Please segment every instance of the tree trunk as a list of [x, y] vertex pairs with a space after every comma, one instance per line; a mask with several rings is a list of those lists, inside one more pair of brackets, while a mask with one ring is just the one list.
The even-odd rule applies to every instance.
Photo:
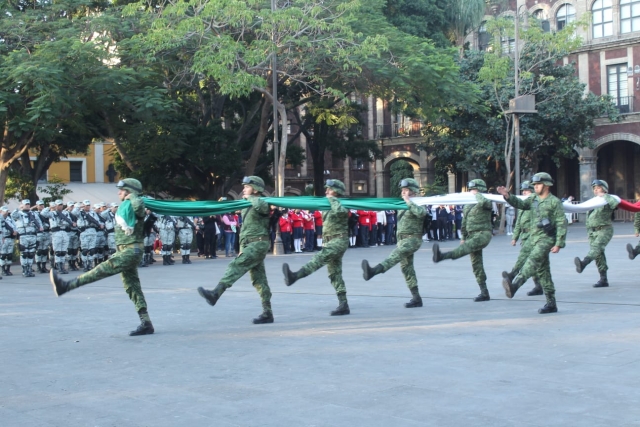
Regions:
[[271, 110], [272, 103], [265, 99], [262, 106], [259, 132], [255, 140], [252, 152], [246, 166], [245, 173], [247, 175], [254, 175], [256, 164], [262, 150], [266, 136], [268, 132], [269, 122], [269, 114]]
[[314, 171], [314, 192], [316, 196], [322, 196], [324, 193], [324, 170], [325, 166], [324, 159], [324, 150], [319, 150], [323, 152], [315, 153], [313, 152], [318, 150], [311, 150], [312, 156], [312, 160]]
[[0, 200], [2, 200], [3, 205], [6, 200], [5, 199], [6, 185], [8, 177], [9, 171], [9, 164], [5, 162], [0, 162]]

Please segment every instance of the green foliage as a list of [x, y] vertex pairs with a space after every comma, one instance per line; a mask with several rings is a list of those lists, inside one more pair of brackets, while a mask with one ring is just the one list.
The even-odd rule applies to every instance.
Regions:
[[401, 193], [401, 189], [399, 187], [401, 180], [408, 178], [414, 178], [414, 170], [411, 164], [404, 160], [397, 160], [391, 165], [390, 170], [390, 193], [391, 197], [400, 197]]
[[57, 177], [58, 176], [54, 176], [49, 178], [46, 187], [38, 187], [38, 191], [47, 194], [48, 196], [41, 199], [47, 205], [51, 202], [53, 202], [58, 199], [63, 199], [67, 195], [72, 193], [72, 190], [69, 190], [63, 180]]
[[18, 172], [11, 170], [7, 179], [5, 195], [5, 202], [12, 199], [21, 200], [28, 198], [35, 188], [30, 176], [21, 174]]
[[427, 197], [439, 195], [444, 195], [448, 193], [447, 188], [443, 185], [438, 183], [434, 183], [432, 184], [426, 184], [423, 188], [424, 197], [425, 196]]

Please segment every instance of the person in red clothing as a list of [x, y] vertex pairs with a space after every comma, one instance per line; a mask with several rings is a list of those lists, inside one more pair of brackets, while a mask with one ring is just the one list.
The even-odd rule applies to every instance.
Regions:
[[285, 252], [285, 254], [291, 254], [291, 242], [292, 226], [291, 221], [288, 214], [288, 210], [285, 209], [282, 213], [282, 215], [279, 220], [280, 229], [281, 233], [281, 237]]
[[359, 216], [359, 232], [358, 236], [360, 239], [360, 246], [365, 248], [369, 247], [369, 243], [370, 219], [369, 211], [359, 210], [356, 212]]
[[303, 218], [303, 224], [304, 228], [305, 238], [304, 250], [308, 252], [312, 252], [314, 248], [315, 242], [314, 236], [315, 234], [315, 221], [313, 215], [308, 211], [303, 210], [301, 213]]
[[303, 235], [303, 218], [299, 209], [294, 210], [296, 211], [290, 212], [289, 215], [292, 221], [293, 233], [294, 253], [302, 253], [301, 247], [301, 243]]
[[321, 212], [316, 210], [317, 211], [313, 211], [313, 215], [315, 220], [315, 226], [316, 246], [316, 250], [320, 250], [322, 247], [322, 235], [323, 225], [322, 214]]
[[370, 220], [369, 225], [370, 225], [369, 244], [371, 246], [377, 246], [377, 212], [375, 211], [369, 211], [369, 216]]

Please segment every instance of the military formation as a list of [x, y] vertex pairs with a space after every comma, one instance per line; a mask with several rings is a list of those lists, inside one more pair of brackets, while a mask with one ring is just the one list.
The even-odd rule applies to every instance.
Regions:
[[[46, 209], [41, 202], [32, 211], [28, 200], [23, 200], [20, 209], [9, 214], [7, 207], [0, 208], [0, 218], [3, 235], [0, 258], [3, 274], [10, 275], [14, 239], [18, 238], [23, 275], [31, 277], [34, 257], [39, 271], [44, 271], [49, 250], [54, 258], [50, 276], [56, 295], [60, 296], [79, 287], [121, 272], [125, 289], [138, 313], [141, 323], [130, 335], [146, 335], [154, 332], [136, 269], [152, 262], [152, 243], [157, 232], [163, 243], [162, 252], [164, 265], [172, 265], [173, 240], [178, 234], [183, 263], [188, 264], [194, 224], [189, 217], [157, 216], [144, 207], [141, 182], [127, 178], [117, 184], [121, 206], [98, 204], [92, 208], [89, 201], [67, 207], [59, 199]], [[519, 257], [511, 271], [504, 271], [502, 284], [507, 297], [511, 299], [530, 277], [535, 286], [527, 295], [546, 295], [546, 304], [537, 311], [541, 314], [558, 312], [548, 256], [565, 247], [567, 223], [561, 201], [549, 192], [554, 183], [549, 173], [536, 174], [520, 188], [523, 198], [516, 197], [503, 186], [496, 189], [518, 213], [511, 243], [522, 242]], [[243, 225], [240, 235], [240, 253], [230, 263], [214, 289], [198, 288], [198, 294], [214, 307], [225, 291], [248, 272], [262, 303], [262, 313], [252, 320], [254, 324], [273, 323], [272, 296], [265, 271], [264, 261], [269, 249], [269, 205], [262, 199], [265, 186], [261, 177], [244, 177], [242, 197], [251, 205], [242, 211]], [[326, 265], [330, 281], [336, 293], [339, 306], [329, 314], [336, 316], [351, 314], [342, 269], [342, 259], [349, 245], [348, 224], [349, 212], [339, 200], [346, 192], [344, 182], [329, 178], [324, 188], [331, 209], [323, 213], [323, 249], [295, 272], [286, 262], [282, 267], [285, 285], [290, 286]], [[366, 259], [362, 261], [363, 279], [367, 281], [399, 264], [411, 296], [405, 308], [423, 307], [414, 265], [414, 255], [421, 246], [425, 208], [411, 201], [421, 191], [418, 182], [412, 179], [402, 179], [400, 185], [402, 198], [408, 207], [397, 216], [397, 246], [386, 259], [372, 267]], [[481, 251], [490, 243], [492, 202], [482, 194], [487, 192], [486, 183], [479, 178], [467, 184], [477, 203], [465, 205], [461, 231], [461, 245], [452, 251], [442, 252], [437, 242], [433, 247], [433, 263], [469, 256], [480, 292], [474, 302], [490, 301]], [[608, 193], [608, 183], [595, 179], [592, 184], [594, 196], [604, 198], [605, 205], [589, 211], [586, 222], [590, 248], [585, 258], [575, 257], [576, 270], [580, 274], [594, 260], [601, 278], [593, 287], [608, 287], [607, 266], [604, 251], [613, 234], [612, 213], [620, 202]], [[79, 237], [80, 258], [84, 267], [84, 273], [72, 280], [63, 280], [65, 260], [73, 270], [77, 267], [69, 255], [77, 253], [70, 241], [70, 232]], [[639, 242], [636, 247], [626, 245], [631, 260], [640, 253]], [[640, 214], [636, 214], [634, 225], [636, 236], [640, 236]]]

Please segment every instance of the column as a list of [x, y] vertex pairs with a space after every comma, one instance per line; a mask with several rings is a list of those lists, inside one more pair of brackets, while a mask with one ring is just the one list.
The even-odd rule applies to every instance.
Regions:
[[350, 195], [351, 191], [350, 172], [350, 159], [348, 156], [344, 161], [343, 165], [344, 175], [344, 182], [346, 189], [346, 196]]
[[597, 176], [597, 157], [593, 149], [580, 149], [579, 152], [579, 162], [580, 184], [580, 188], [579, 201], [586, 201], [592, 197], [592, 192], [591, 183]]
[[383, 163], [381, 159], [377, 159], [375, 162], [375, 197], [384, 197], [384, 172]]
[[94, 169], [95, 173], [94, 182], [99, 183], [105, 183], [104, 156], [104, 148], [102, 142], [97, 142], [93, 144], [94, 156]]
[[455, 189], [456, 179], [455, 174], [449, 171], [448, 173], [447, 171], [448, 183], [448, 193], [455, 193]]

